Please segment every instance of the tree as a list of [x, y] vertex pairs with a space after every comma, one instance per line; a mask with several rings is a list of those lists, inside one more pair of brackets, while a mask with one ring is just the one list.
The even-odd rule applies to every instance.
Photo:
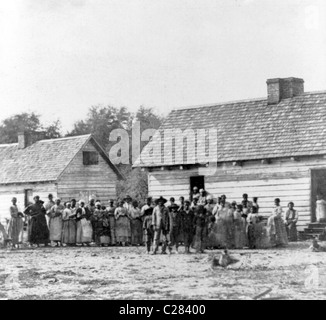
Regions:
[[81, 120], [76, 122], [72, 131], [67, 134], [67, 136], [71, 136], [87, 134], [93, 134], [96, 139], [104, 148], [108, 149], [113, 143], [109, 141], [110, 132], [115, 129], [120, 128], [130, 130], [133, 118], [132, 114], [127, 111], [126, 107], [117, 108], [110, 106], [105, 107], [98, 105], [100, 106], [92, 106], [89, 110], [86, 120]]
[[10, 117], [3, 120], [0, 126], [0, 143], [16, 143], [18, 140], [18, 132], [24, 131], [28, 133], [39, 132], [43, 135], [40, 136], [44, 139], [57, 138], [61, 137], [60, 130], [60, 120], [55, 121], [47, 127], [43, 126], [40, 121], [40, 115], [33, 112], [31, 113], [24, 112], [24, 113], [14, 115]]

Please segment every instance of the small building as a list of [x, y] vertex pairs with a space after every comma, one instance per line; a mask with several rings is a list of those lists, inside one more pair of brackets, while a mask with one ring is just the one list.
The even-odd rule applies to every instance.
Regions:
[[34, 195], [39, 195], [42, 200], [46, 202], [49, 192], [55, 197], [60, 197], [64, 202], [73, 198], [88, 201], [91, 196], [106, 202], [110, 198], [116, 198], [116, 181], [124, 178], [115, 165], [113, 165], [104, 149], [98, 143], [92, 135], [86, 135], [54, 139], [41, 140], [29, 144], [28, 134], [20, 133], [18, 137], [18, 143], [0, 145], [0, 218], [8, 217], [12, 197], [17, 197], [19, 206], [22, 210], [28, 203], [33, 202]]
[[274, 198], [280, 198], [282, 206], [286, 208], [289, 201], [293, 201], [300, 217], [297, 229], [302, 230], [307, 224], [316, 220], [315, 207], [317, 193], [321, 194], [326, 201], [326, 91], [318, 92], [304, 92], [304, 80], [297, 78], [277, 78], [267, 80], [267, 97], [263, 98], [176, 109], [172, 111], [152, 139], [143, 150], [133, 167], [142, 167], [148, 171], [148, 182], [149, 194], [154, 197], [190, 197], [190, 192], [194, 186], [204, 189], [215, 197], [225, 194], [228, 200], [242, 201], [242, 193], [247, 193], [250, 198], [259, 197], [260, 213], [265, 216], [270, 216], [273, 206]]

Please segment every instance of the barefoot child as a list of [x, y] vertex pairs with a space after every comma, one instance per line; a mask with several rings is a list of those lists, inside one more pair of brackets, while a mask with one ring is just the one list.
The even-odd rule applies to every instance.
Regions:
[[184, 238], [185, 251], [186, 255], [190, 253], [190, 247], [192, 243], [194, 234], [194, 223], [193, 225], [194, 217], [194, 213], [190, 208], [190, 201], [186, 200], [184, 204], [184, 209], [182, 213], [182, 226]]
[[151, 248], [153, 242], [154, 236], [154, 230], [152, 222], [152, 218], [153, 208], [154, 207], [148, 206], [148, 208], [143, 211], [144, 213], [143, 230], [144, 232], [146, 245], [147, 249], [147, 253], [150, 254]]

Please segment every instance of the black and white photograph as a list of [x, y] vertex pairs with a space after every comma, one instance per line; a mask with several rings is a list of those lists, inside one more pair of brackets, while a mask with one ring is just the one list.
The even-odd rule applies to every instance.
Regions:
[[[208, 311], [205, 300], [326, 300], [326, 1], [320, 0], [0, 0], [0, 300], [113, 300], [126, 302], [112, 311], [112, 316], [141, 315], [148, 318], [159, 315], [205, 315]], [[161, 301], [160, 309], [150, 306], [153, 301]]]

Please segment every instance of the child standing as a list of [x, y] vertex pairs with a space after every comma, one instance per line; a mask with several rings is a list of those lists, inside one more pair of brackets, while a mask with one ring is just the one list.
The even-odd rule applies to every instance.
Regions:
[[148, 207], [144, 212], [143, 228], [147, 250], [147, 254], [150, 254], [151, 248], [153, 242], [154, 236], [154, 230], [152, 222], [152, 219], [153, 207]]
[[206, 210], [202, 205], [198, 205], [194, 219], [195, 233], [195, 245], [196, 253], [204, 253], [205, 243], [206, 238], [207, 236], [204, 231], [207, 231], [206, 224]]
[[178, 253], [178, 249], [179, 243], [178, 241], [180, 232], [181, 232], [181, 222], [182, 224], [181, 215], [179, 211], [178, 212], [178, 207], [175, 203], [170, 206], [170, 210], [171, 210], [169, 214], [170, 218], [170, 247], [168, 248], [172, 248], [175, 244], [176, 250], [175, 248], [175, 253]]
[[185, 249], [185, 253], [188, 254], [190, 253], [190, 247], [192, 243], [194, 234], [194, 223], [193, 225], [194, 219], [194, 213], [190, 208], [190, 201], [186, 200], [184, 204], [184, 208], [182, 212], [181, 210], [182, 216], [182, 228], [183, 232]]

